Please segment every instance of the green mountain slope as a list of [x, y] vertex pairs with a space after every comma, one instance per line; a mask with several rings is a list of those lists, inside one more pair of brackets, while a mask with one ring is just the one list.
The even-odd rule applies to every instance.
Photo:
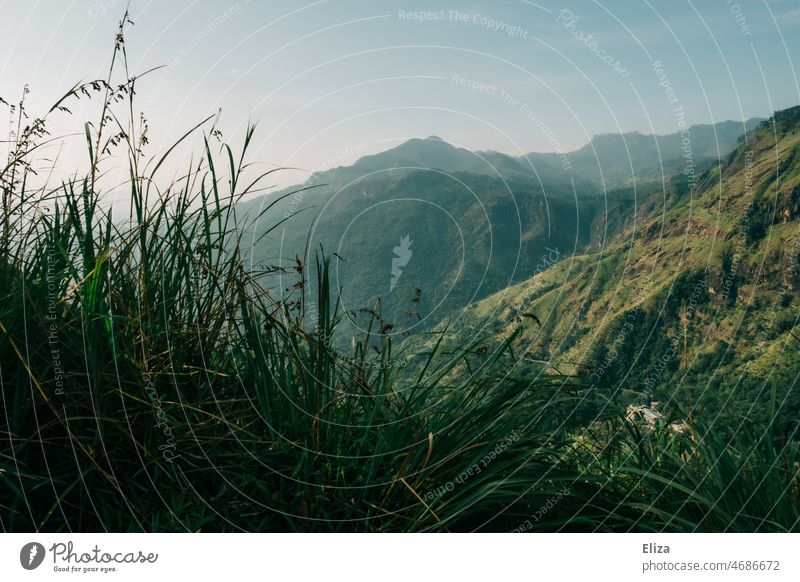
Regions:
[[534, 258], [553, 249], [562, 254], [584, 247], [589, 238], [589, 227], [596, 212], [596, 203], [578, 205], [562, 199], [549, 199], [526, 183], [507, 183], [478, 174], [446, 174], [433, 170], [407, 170], [366, 177], [341, 189], [314, 213], [300, 214], [272, 237], [272, 244], [254, 248], [253, 256], [257, 263], [275, 262], [274, 249], [280, 246], [283, 264], [309, 249], [335, 253], [333, 267], [334, 286], [340, 290], [344, 310], [374, 309], [380, 300], [380, 311], [397, 333], [429, 325], [442, 315], [530, 276], [536, 269]]
[[[639, 133], [598, 137], [582, 149], [569, 155], [573, 167], [568, 171], [552, 163], [554, 154], [535, 154], [518, 159], [496, 152], [473, 152], [452, 146], [439, 138], [412, 139], [388, 151], [362, 158], [353, 165], [314, 174], [305, 184], [282, 192], [286, 197], [267, 212], [254, 233], [250, 259], [268, 269], [275, 265], [288, 269], [296, 267], [295, 256], [307, 262], [318, 249], [335, 254], [334, 285], [341, 290], [343, 308], [354, 313], [379, 306], [382, 315], [396, 333], [425, 329], [452, 311], [530, 277], [539, 270], [542, 257], [571, 255], [598, 247], [609, 236], [626, 227], [641, 197], [664, 189], [656, 182], [604, 192], [599, 177], [591, 173], [601, 167], [608, 187], [610, 177], [623, 184], [625, 167], [638, 170], [657, 163], [659, 176], [674, 169], [675, 161], [658, 164], [658, 154], [680, 156], [679, 136], [644, 136]], [[711, 149], [710, 141], [727, 153], [736, 143], [735, 133], [750, 125], [730, 123], [696, 127], [699, 149], [706, 155]], [[265, 285], [281, 293], [293, 293], [295, 281], [280, 274], [265, 280]], [[280, 194], [247, 203], [243, 209], [255, 215], [269, 202], [280, 198]], [[629, 160], [624, 144], [634, 142], [635, 157]], [[678, 181], [667, 188], [671, 196], [681, 193]], [[260, 238], [264, 230], [286, 220], [266, 238]], [[308, 273], [307, 286], [314, 286], [314, 273]]]
[[676, 188], [641, 199], [634, 219], [592, 252], [573, 256], [525, 281], [491, 296], [462, 311], [451, 327], [451, 336], [460, 340], [488, 328], [498, 339], [522, 328], [516, 343], [521, 366], [558, 367], [633, 403], [673, 408], [678, 404], [724, 423], [749, 422], [765, 427], [771, 397], [777, 399], [778, 421], [786, 432], [795, 427], [800, 405], [796, 383], [800, 370], [797, 289], [800, 282], [800, 111], [799, 107], [780, 112], [763, 124], [720, 165], [703, 173], [694, 192]]

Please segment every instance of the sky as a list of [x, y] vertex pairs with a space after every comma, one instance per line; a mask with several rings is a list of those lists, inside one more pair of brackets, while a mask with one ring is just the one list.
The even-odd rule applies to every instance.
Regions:
[[[436, 135], [460, 147], [519, 155], [534, 151], [571, 151], [587, 143], [594, 134], [614, 132], [673, 133], [682, 119], [691, 124], [745, 119], [800, 104], [796, 58], [800, 58], [800, 0], [677, 0], [532, 2], [527, 0], [464, 1], [414, 0], [179, 1], [130, 0], [131, 26], [125, 35], [130, 69], [134, 75], [162, 65], [138, 82], [138, 105], [151, 121], [150, 149], [160, 150], [206, 116], [222, 110], [219, 125], [225, 139], [237, 144], [250, 120], [259, 123], [251, 157], [260, 163], [300, 168], [280, 180], [301, 182], [309, 171], [353, 163], [360, 156], [385, 150], [409, 138]], [[29, 109], [44, 111], [76, 82], [105, 76], [118, 22], [126, 8], [126, 1], [8, 0], [0, 4], [0, 97], [14, 102], [25, 84], [30, 86]], [[75, 135], [62, 155], [77, 167], [82, 159], [82, 108], [58, 122], [59, 131]]]

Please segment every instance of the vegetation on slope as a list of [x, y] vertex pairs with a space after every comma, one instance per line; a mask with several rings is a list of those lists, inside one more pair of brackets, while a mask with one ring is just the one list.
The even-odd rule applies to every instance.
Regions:
[[722, 163], [701, 175], [695, 191], [647, 193], [622, 232], [596, 244], [592, 253], [565, 259], [555, 267], [473, 306], [454, 330], [459, 338], [480, 322], [505, 333], [519, 325], [521, 311], [537, 317], [541, 325], [526, 324], [515, 348], [533, 359], [553, 363], [612, 394], [624, 394], [630, 404], [643, 405], [659, 402], [663, 412], [673, 407], [704, 414], [720, 432], [733, 432], [744, 421], [752, 431], [763, 431], [771, 420], [769, 403], [773, 387], [777, 393], [776, 428], [782, 442], [794, 436], [800, 411], [797, 290], [800, 283], [800, 176], [797, 154], [800, 147], [800, 129], [796, 120], [800, 107], [777, 113]]

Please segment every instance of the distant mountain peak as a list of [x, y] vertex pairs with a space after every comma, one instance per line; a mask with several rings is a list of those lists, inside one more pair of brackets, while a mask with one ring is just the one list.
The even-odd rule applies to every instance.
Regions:
[[411, 138], [388, 150], [372, 155], [363, 157], [354, 164], [353, 169], [360, 171], [375, 171], [398, 167], [419, 167], [444, 169], [448, 171], [462, 169], [471, 165], [476, 158], [475, 154], [465, 149], [456, 147], [438, 136], [433, 135], [425, 138]]
[[394, 150], [401, 150], [416, 147], [431, 147], [445, 149], [460, 149], [444, 139], [435, 135], [422, 138], [411, 138], [401, 143], [394, 148], [387, 151], [390, 152]]

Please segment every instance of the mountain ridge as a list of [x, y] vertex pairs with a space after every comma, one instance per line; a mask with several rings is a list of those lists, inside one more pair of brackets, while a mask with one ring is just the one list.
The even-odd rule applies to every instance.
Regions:
[[[564, 158], [574, 170], [575, 177], [612, 188], [626, 185], [635, 176], [626, 174], [626, 163], [631, 162], [636, 169], [644, 171], [647, 178], [652, 178], [652, 169], [658, 165], [637, 167], [636, 158], [652, 160], [654, 156], [664, 163], [680, 157], [681, 132], [662, 134], [648, 134], [635, 130], [630, 132], [597, 134], [584, 146], [568, 152], [532, 152], [516, 156], [492, 150], [471, 150], [453, 145], [440, 137], [433, 135], [423, 138], [411, 138], [388, 150], [361, 157], [349, 166], [341, 166], [312, 173], [306, 184], [318, 184], [327, 181], [338, 183], [337, 172], [348, 176], [355, 172], [370, 172], [401, 168], [426, 168], [452, 172], [495, 173], [501, 176], [504, 168], [511, 178], [521, 174], [530, 176], [529, 166], [538, 164], [548, 170], [547, 177], [551, 179], [553, 170], [563, 171]], [[700, 159], [720, 159], [735, 148], [741, 136], [763, 122], [765, 118], [751, 118], [742, 122], [728, 120], [712, 124], [699, 124], [688, 127], [694, 155]], [[628, 153], [635, 152], [634, 159], [623, 158], [612, 170], [599, 173], [594, 167], [611, 157], [617, 160], [620, 148]], [[561, 180], [568, 181], [566, 177], [560, 176]]]

